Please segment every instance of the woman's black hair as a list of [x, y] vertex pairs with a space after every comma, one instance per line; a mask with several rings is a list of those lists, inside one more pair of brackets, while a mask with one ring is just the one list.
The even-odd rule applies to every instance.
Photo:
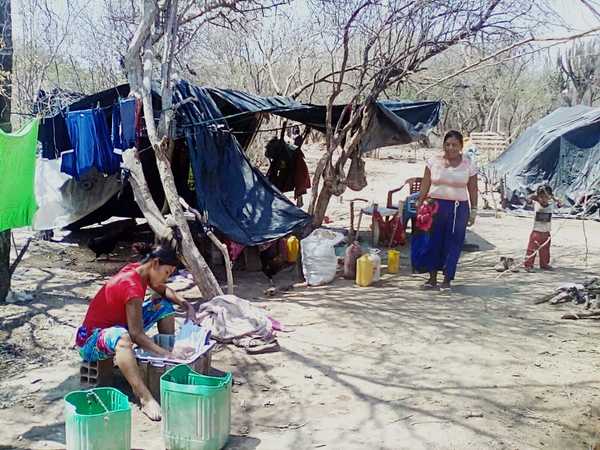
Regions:
[[545, 184], [541, 185], [537, 188], [537, 196], [545, 194], [551, 196], [553, 195], [553, 191], [551, 187], [549, 185]]
[[152, 259], [158, 259], [160, 265], [167, 265], [177, 267], [180, 262], [177, 254], [175, 250], [170, 247], [166, 245], [159, 245], [154, 247], [149, 244], [141, 245], [137, 248], [137, 251], [142, 257], [141, 263], [145, 263]]
[[462, 133], [456, 130], [450, 130], [445, 134], [443, 142], [445, 143], [449, 138], [453, 138], [457, 139], [460, 142], [461, 146], [464, 145], [464, 139]]

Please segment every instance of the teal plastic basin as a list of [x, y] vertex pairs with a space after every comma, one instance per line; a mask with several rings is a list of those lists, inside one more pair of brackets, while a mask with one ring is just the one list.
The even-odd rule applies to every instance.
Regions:
[[67, 450], [131, 450], [131, 410], [127, 396], [113, 388], [96, 388], [86, 391], [75, 391], [68, 394], [64, 397], [65, 407], [65, 423], [66, 445]]
[[229, 437], [231, 420], [231, 393], [232, 375], [228, 373], [222, 377], [213, 377], [200, 374], [196, 372], [187, 365], [178, 365], [163, 374], [160, 383], [163, 431], [166, 447], [170, 450], [219, 450], [225, 446]]

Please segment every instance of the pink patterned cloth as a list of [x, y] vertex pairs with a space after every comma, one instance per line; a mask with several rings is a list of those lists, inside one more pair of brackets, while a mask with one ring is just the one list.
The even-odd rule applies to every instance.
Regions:
[[245, 248], [245, 246], [241, 244], [239, 244], [233, 241], [225, 240], [225, 244], [227, 248], [229, 256], [232, 262], [236, 261], [237, 259], [241, 254]]

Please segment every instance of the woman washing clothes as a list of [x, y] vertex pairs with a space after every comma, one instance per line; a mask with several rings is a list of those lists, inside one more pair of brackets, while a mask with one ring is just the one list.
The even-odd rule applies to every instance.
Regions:
[[[133, 343], [145, 350], [161, 357], [169, 357], [171, 353], [156, 344], [146, 333], [153, 325], [157, 323], [159, 333], [174, 334], [175, 326], [173, 303], [178, 305], [187, 312], [188, 319], [195, 320], [195, 311], [191, 305], [165, 284], [178, 265], [178, 258], [174, 251], [165, 247], [158, 247], [148, 251], [141, 263], [128, 264], [106, 282], [90, 303], [82, 326], [77, 331], [76, 342], [82, 358], [91, 362], [108, 359], [114, 357], [116, 363], [131, 386], [135, 395], [139, 397], [142, 411], [152, 420], [161, 420], [161, 409], [144, 383], [133, 350]], [[162, 298], [145, 300], [146, 291], [148, 286]]]
[[416, 268], [428, 272], [430, 276], [423, 289], [438, 289], [438, 272], [443, 272], [444, 278], [439, 288], [443, 290], [450, 290], [451, 284], [455, 277], [458, 262], [464, 242], [467, 227], [474, 224], [476, 217], [478, 197], [477, 176], [477, 166], [462, 154], [463, 136], [459, 131], [451, 130], [446, 133], [443, 142], [443, 154], [434, 157], [427, 162], [417, 205], [418, 210], [426, 201], [434, 213], [428, 239], [419, 254]]

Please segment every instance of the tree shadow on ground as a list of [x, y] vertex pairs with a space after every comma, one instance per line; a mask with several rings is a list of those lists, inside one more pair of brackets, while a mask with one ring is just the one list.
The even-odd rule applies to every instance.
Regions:
[[57, 442], [64, 445], [66, 443], [65, 432], [65, 426], [64, 422], [63, 422], [42, 426], [35, 426], [31, 428], [25, 433], [22, 436], [23, 438], [33, 442], [40, 440]]
[[261, 442], [260, 439], [248, 436], [231, 435], [226, 446], [225, 445], [224, 450], [252, 450], [257, 449]]

